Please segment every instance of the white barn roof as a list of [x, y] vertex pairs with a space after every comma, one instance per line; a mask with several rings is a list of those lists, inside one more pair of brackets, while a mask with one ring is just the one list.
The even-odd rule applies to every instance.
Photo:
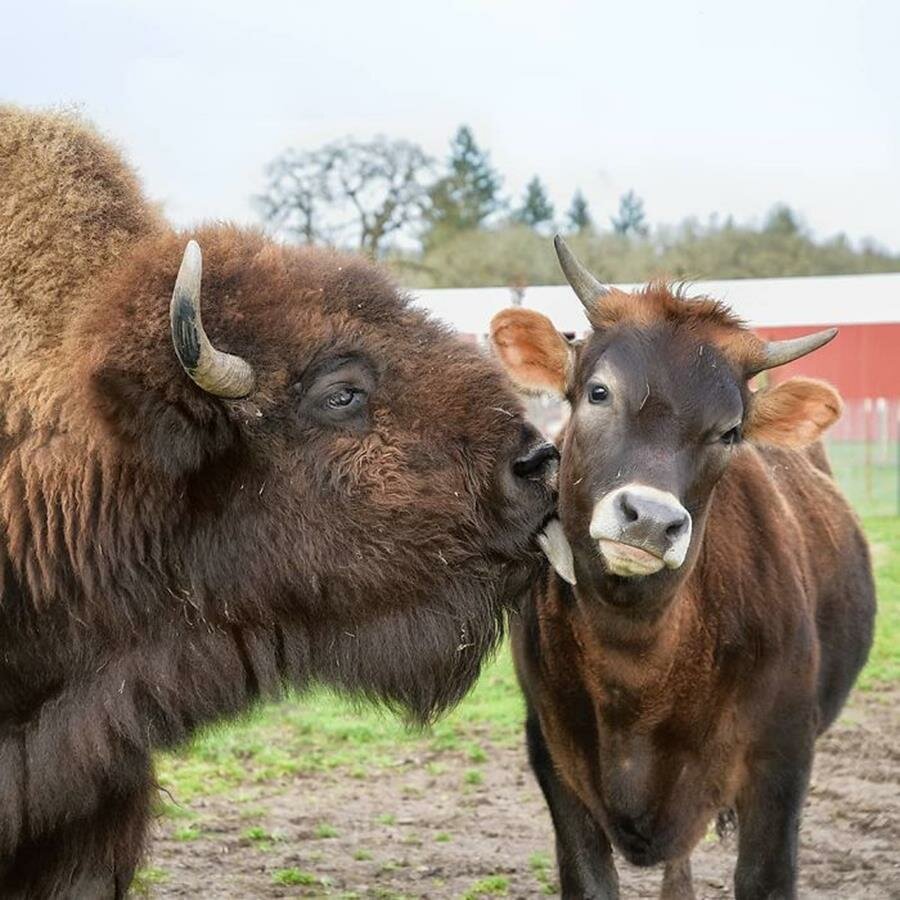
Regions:
[[[735, 312], [755, 327], [867, 324], [900, 322], [900, 273], [863, 275], [726, 280], [695, 282], [689, 285], [688, 294], [704, 294], [727, 302]], [[490, 288], [440, 289], [412, 291], [415, 304], [427, 309], [461, 333], [485, 335], [492, 315], [511, 305], [511, 290], [505, 287]], [[559, 330], [566, 332], [583, 332], [587, 325], [582, 307], [568, 285], [531, 287], [525, 291], [522, 306], [540, 311], [550, 317]], [[634, 285], [619, 285], [624, 289], [631, 289]]]

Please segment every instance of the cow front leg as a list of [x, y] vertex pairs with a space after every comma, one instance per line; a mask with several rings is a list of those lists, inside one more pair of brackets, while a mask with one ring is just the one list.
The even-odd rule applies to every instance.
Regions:
[[665, 863], [661, 893], [661, 900], [696, 900], [693, 886], [691, 864], [689, 855], [680, 859]]
[[550, 810], [556, 837], [556, 851], [561, 895], [564, 900], [617, 900], [619, 893], [618, 879], [608, 838], [581, 802], [561, 780], [557, 774], [536, 715], [532, 712], [525, 723], [529, 759]]
[[736, 900], [792, 900], [796, 897], [797, 865], [800, 820], [812, 763], [812, 739], [807, 748], [793, 753], [782, 748], [780, 757], [775, 749], [751, 767], [747, 784], [738, 797], [737, 805], [738, 823], [738, 858], [734, 879]]

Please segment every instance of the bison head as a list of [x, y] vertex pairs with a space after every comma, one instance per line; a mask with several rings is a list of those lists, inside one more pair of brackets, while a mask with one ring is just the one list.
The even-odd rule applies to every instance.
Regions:
[[500, 372], [476, 350], [411, 306], [379, 269], [364, 260], [320, 250], [279, 246], [252, 232], [213, 227], [197, 234], [199, 245], [172, 234], [147, 237], [97, 289], [74, 351], [81, 357], [97, 465], [102, 473], [117, 470], [119, 496], [109, 496], [96, 541], [115, 545], [105, 562], [151, 627], [195, 625], [250, 628], [270, 647], [271, 664], [395, 703], [424, 717], [462, 696], [502, 630], [502, 614], [527, 582], [535, 557], [535, 538], [553, 509], [553, 493], [546, 480], [557, 456], [526, 423]]

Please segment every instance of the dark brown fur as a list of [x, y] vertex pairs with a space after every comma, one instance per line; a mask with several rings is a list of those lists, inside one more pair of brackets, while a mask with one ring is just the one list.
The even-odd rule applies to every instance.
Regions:
[[[514, 477], [511, 463], [537, 439], [494, 366], [408, 304], [382, 271], [361, 260], [327, 251], [277, 246], [257, 233], [219, 225], [194, 232], [204, 251], [203, 319], [214, 343], [249, 360], [257, 387], [246, 400], [223, 401], [191, 383], [172, 352], [168, 305], [187, 235], [176, 235], [141, 198], [131, 171], [89, 127], [70, 117], [0, 109], [0, 235], [0, 306], [5, 344], [0, 352], [0, 521], [0, 894], [4, 897], [116, 897], [124, 895], [143, 848], [154, 787], [150, 753], [282, 689], [319, 680], [426, 720], [462, 697], [501, 633], [504, 606], [518, 597], [536, 563], [532, 538], [553, 505], [544, 482]], [[347, 356], [362, 361], [374, 384], [364, 416], [347, 427], [322, 422], [303, 406], [323, 362]]]
[[[839, 415], [840, 401], [829, 386], [800, 379], [751, 395], [741, 374], [757, 360], [761, 343], [721, 306], [707, 300], [689, 302], [656, 284], [638, 295], [617, 294], [593, 316], [596, 331], [565, 365], [543, 375], [547, 388], [563, 382], [574, 411], [562, 439], [561, 516], [574, 550], [578, 584], [574, 589], [550, 572], [513, 628], [514, 657], [529, 707], [528, 739], [531, 758], [554, 817], [563, 896], [616, 897], [618, 890], [611, 845], [639, 865], [666, 862], [663, 897], [691, 897], [689, 856], [718, 812], [736, 807], [740, 826], [737, 898], [793, 897], [799, 816], [816, 737], [835, 719], [869, 651], [874, 611], [874, 591], [868, 551], [858, 523], [833, 481], [820, 444], [808, 445]], [[633, 579], [607, 575], [587, 529], [593, 502], [618, 483], [637, 477], [649, 485], [658, 477], [688, 505], [695, 527], [687, 560], [680, 570]], [[634, 389], [630, 417], [640, 425], [640, 439], [623, 452], [624, 432], [614, 420], [601, 427], [582, 398], [599, 360], [618, 344], [633, 348], [632, 369], [619, 369], [618, 393]], [[688, 450], [692, 424], [717, 395], [742, 398], [746, 442], [731, 450]], [[553, 326], [536, 314], [510, 309], [494, 321], [495, 345], [514, 380], [519, 380], [517, 360], [534, 358], [533, 346], [550, 344]], [[537, 379], [529, 368], [523, 380], [530, 389]], [[706, 452], [716, 457], [696, 468]]]

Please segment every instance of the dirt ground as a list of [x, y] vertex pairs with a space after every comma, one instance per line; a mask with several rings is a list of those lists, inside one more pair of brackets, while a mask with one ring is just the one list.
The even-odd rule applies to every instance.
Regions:
[[[477, 766], [461, 752], [433, 753], [357, 779], [339, 772], [263, 786], [249, 796], [195, 801], [197, 838], [183, 832], [185, 821], [163, 821], [149, 863], [166, 873], [148, 892], [157, 898], [395, 897], [468, 898], [488, 896], [535, 897], [556, 893], [550, 820], [521, 748], [488, 747], [487, 758]], [[801, 896], [813, 898], [900, 898], [900, 688], [857, 695], [833, 730], [821, 739], [801, 835]], [[736, 838], [704, 841], [694, 854], [693, 865], [698, 898], [730, 897]], [[656, 898], [660, 881], [659, 870], [640, 870], [621, 863], [622, 897]]]

